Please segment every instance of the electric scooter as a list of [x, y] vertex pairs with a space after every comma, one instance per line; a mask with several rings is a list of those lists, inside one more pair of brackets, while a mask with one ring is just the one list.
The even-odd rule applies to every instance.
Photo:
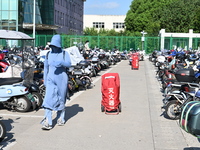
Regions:
[[36, 102], [33, 95], [31, 93], [29, 87], [33, 74], [32, 65], [30, 62], [27, 66], [27, 60], [26, 63], [23, 63], [22, 67], [23, 69], [21, 70], [23, 70], [20, 75], [22, 77], [16, 77], [0, 78], [0, 101], [3, 105], [3, 106], [8, 108], [12, 110], [15, 110], [19, 112], [26, 112], [30, 110], [32, 106], [32, 109], [35, 110], [36, 106]]
[[34, 97], [29, 93], [28, 88], [18, 83], [18, 84], [15, 83], [20, 82], [23, 80], [20, 78], [0, 78], [0, 103], [2, 103], [4, 107], [9, 108], [7, 109], [15, 110], [19, 112], [26, 112], [30, 110], [32, 105], [33, 107], [34, 110], [36, 106]]
[[[29, 78], [27, 80], [26, 75], [27, 75], [31, 72], [33, 75], [33, 70], [27, 68], [33, 68], [35, 64], [31, 64], [29, 60], [30, 60], [31, 56], [34, 56], [34, 52], [32, 48], [32, 45], [34, 45], [33, 38], [21, 32], [15, 31], [5, 30], [1, 30], [1, 39], [12, 40], [19, 40], [22, 42], [17, 42], [17, 44], [21, 44], [20, 49], [13, 49], [9, 51], [8, 57], [11, 55], [10, 52], [17, 56], [21, 57], [22, 59], [18, 61], [23, 63], [22, 64], [21, 66], [22, 72], [20, 72], [21, 78], [19, 77], [15, 77], [12, 75], [16, 72], [12, 69], [11, 68], [12, 73], [11, 77], [6, 76], [5, 78], [0, 78], [0, 102], [5, 106], [11, 109], [15, 110], [19, 112], [26, 112], [30, 110], [31, 106], [32, 106], [34, 111], [36, 106], [34, 97], [33, 97], [31, 93], [29, 92], [28, 87], [26, 87], [27, 83], [30, 83]], [[13, 64], [14, 66], [15, 64], [16, 60]], [[20, 82], [23, 80], [22, 84]]]
[[[29, 93], [31, 93], [35, 99], [37, 108], [40, 108], [41, 104], [42, 106], [43, 100], [41, 93], [40, 95], [40, 90], [38, 86], [35, 84], [33, 84], [33, 72], [34, 64], [33, 60], [32, 63], [30, 58], [26, 59], [26, 63], [29, 62], [27, 67], [27, 65], [26, 64], [26, 68], [22, 69], [22, 67], [25, 67], [25, 61], [23, 64], [22, 57], [12, 54], [10, 55], [9, 56], [8, 61], [10, 65], [8, 67], [7, 71], [0, 73], [0, 78], [4, 78], [1, 80], [9, 80], [14, 81], [8, 84], [15, 84], [19, 83], [28, 88]], [[26, 76], [22, 78], [24, 79], [23, 80], [19, 78], [21, 78], [21, 74], [24, 70], [26, 72]], [[16, 77], [20, 79], [19, 80], [15, 80]]]

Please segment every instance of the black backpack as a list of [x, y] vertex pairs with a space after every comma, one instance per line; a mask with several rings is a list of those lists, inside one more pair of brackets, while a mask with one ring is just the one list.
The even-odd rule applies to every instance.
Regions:
[[[65, 51], [63, 51], [63, 58], [65, 61]], [[48, 51], [46, 55], [47, 60], [48, 60], [48, 56], [50, 51]]]

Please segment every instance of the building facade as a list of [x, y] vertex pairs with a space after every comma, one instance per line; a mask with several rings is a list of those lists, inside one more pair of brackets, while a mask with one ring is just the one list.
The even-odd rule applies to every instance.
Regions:
[[113, 29], [118, 32], [120, 31], [124, 31], [125, 27], [125, 19], [126, 15], [84, 15], [84, 28], [96, 28], [98, 30], [102, 29], [106, 29], [110, 30]]
[[[36, 34], [51, 34], [55, 33], [64, 34], [76, 34], [80, 35], [83, 34], [83, 14], [84, 4], [85, 0], [0, 0], [0, 29], [19, 31], [25, 32], [25, 33], [29, 34], [33, 33], [33, 27], [35, 27]], [[33, 16], [35, 8], [35, 21]], [[34, 7], [34, 1], [35, 1], [35, 7]], [[34, 22], [36, 23], [33, 25]]]

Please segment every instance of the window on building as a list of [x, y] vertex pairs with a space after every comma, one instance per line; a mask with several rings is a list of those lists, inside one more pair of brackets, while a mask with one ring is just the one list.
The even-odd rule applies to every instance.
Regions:
[[125, 27], [124, 23], [122, 23], [114, 22], [113, 25], [113, 29], [121, 29]]
[[1, 4], [1, 10], [9, 10], [9, 1], [7, 0], [8, 1], [3, 1]]
[[104, 22], [93, 22], [93, 27], [96, 28], [104, 28], [105, 27]]
[[11, 30], [16, 30], [17, 26], [18, 12], [17, 8], [16, 6], [18, 2], [17, 1], [19, 0], [8, 0], [6, 1], [0, 0], [0, 6], [1, 10], [0, 15], [0, 29]]
[[9, 7], [10, 5], [10, 10], [17, 10], [17, 5], [18, 7], [17, 2], [18, 4], [17, 0], [10, 0], [10, 4]]

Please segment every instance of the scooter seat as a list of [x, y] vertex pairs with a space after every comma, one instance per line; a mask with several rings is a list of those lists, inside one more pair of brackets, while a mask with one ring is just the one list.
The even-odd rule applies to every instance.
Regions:
[[11, 78], [0, 78], [0, 85], [9, 85], [20, 82], [24, 79], [18, 77], [15, 77]]

